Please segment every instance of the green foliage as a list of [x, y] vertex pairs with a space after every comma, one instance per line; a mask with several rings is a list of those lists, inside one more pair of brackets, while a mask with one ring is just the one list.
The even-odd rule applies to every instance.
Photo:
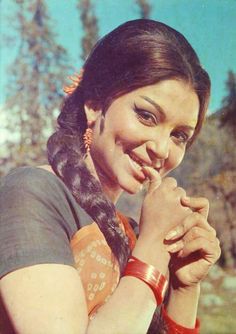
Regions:
[[[198, 314], [201, 322], [201, 333], [208, 334], [234, 334], [236, 326], [236, 319], [234, 315], [236, 314], [236, 302], [235, 279], [235, 271], [231, 271], [227, 272], [222, 270], [217, 265], [212, 268], [214, 272], [213, 276], [210, 271], [206, 281], [202, 283], [202, 286], [200, 302]], [[227, 283], [227, 288], [225, 288], [225, 282], [229, 282], [227, 281], [235, 282], [229, 287]], [[209, 291], [209, 285], [210, 287], [210, 294]]]
[[220, 109], [221, 115], [220, 119], [221, 123], [221, 126], [226, 126], [231, 127], [235, 132], [236, 130], [236, 75], [231, 71], [228, 72], [228, 77], [226, 82], [227, 96], [223, 99], [222, 108]]
[[96, 15], [95, 17], [94, 8], [91, 0], [78, 0], [77, 8], [79, 9], [80, 13], [80, 18], [82, 23], [84, 34], [84, 35], [81, 42], [82, 46], [82, 54], [81, 56], [82, 60], [85, 60], [89, 54], [91, 50], [97, 41], [99, 37], [98, 34], [98, 21]]
[[[68, 71], [67, 58], [66, 50], [55, 41], [55, 35], [51, 27], [46, 5], [43, 0], [15, 0], [16, 13], [14, 13], [16, 31], [15, 31], [18, 49], [17, 56], [10, 67], [8, 72], [7, 99], [4, 110], [7, 121], [7, 128], [9, 132], [17, 134], [17, 149], [10, 136], [7, 142], [7, 149], [10, 153], [8, 159], [12, 156], [16, 160], [21, 157], [24, 159], [25, 155], [20, 153], [34, 151], [38, 153], [44, 150], [47, 137], [55, 125], [55, 121], [56, 111], [59, 106], [58, 102], [62, 96], [62, 87], [65, 75]], [[23, 159], [21, 162], [26, 163]]]

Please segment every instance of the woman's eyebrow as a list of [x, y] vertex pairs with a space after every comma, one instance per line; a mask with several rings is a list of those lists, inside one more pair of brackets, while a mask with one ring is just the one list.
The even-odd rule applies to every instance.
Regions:
[[192, 132], [193, 131], [194, 132], [196, 128], [188, 125], [183, 125], [179, 127], [181, 129]]
[[[162, 115], [164, 121], [166, 119], [166, 115], [162, 107], [153, 100], [150, 98], [146, 96], [139, 96], [154, 106], [157, 111]], [[190, 131], [195, 131], [195, 127], [194, 126], [186, 125], [182, 125], [184, 126], [180, 126], [183, 128]]]
[[139, 96], [154, 106], [157, 111], [162, 115], [163, 119], [167, 118], [166, 117], [166, 115], [162, 107], [150, 98], [146, 96]]

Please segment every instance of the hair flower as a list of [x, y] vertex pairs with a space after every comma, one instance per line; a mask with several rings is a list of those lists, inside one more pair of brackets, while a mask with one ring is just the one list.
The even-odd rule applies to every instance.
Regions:
[[80, 84], [82, 80], [83, 76], [83, 71], [84, 73], [83, 67], [78, 74], [76, 73], [73, 75], [68, 77], [72, 82], [72, 84], [71, 85], [67, 85], [63, 87], [63, 90], [66, 94], [71, 95]]

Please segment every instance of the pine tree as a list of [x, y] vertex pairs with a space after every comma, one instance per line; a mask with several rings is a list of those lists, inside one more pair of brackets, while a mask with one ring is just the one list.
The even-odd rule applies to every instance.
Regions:
[[55, 36], [50, 25], [50, 19], [48, 14], [46, 5], [43, 0], [13, 0], [16, 10], [15, 16], [16, 27], [16, 39], [18, 42], [18, 51], [15, 59], [9, 69], [7, 90], [8, 89], [7, 99], [5, 109], [7, 112], [8, 126], [8, 130], [19, 134], [19, 145], [14, 145], [9, 138], [8, 144], [12, 157], [16, 160], [16, 164], [27, 163], [25, 159], [33, 160], [37, 159], [37, 155], [45, 150], [45, 142], [55, 123], [55, 116], [56, 111], [59, 106], [62, 93], [62, 86], [65, 80], [65, 74], [69, 72], [66, 50], [55, 41]]
[[82, 24], [84, 32], [84, 36], [82, 38], [82, 52], [81, 56], [82, 60], [85, 60], [88, 55], [93, 47], [97, 41], [99, 37], [98, 34], [98, 20], [96, 16], [94, 11], [94, 7], [91, 1], [92, 0], [78, 0], [77, 7], [78, 8], [80, 13], [80, 17]]
[[228, 77], [226, 82], [227, 96], [223, 99], [222, 103], [221, 114], [221, 126], [226, 126], [224, 125], [230, 126], [235, 132], [236, 130], [236, 75], [231, 71], [228, 72]]
[[146, 0], [136, 0], [137, 5], [139, 6], [140, 12], [140, 17], [144, 19], [146, 19], [150, 18], [151, 7], [150, 3]]

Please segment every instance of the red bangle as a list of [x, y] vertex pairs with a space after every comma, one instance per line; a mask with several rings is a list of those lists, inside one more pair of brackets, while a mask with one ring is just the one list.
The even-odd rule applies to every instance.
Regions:
[[184, 327], [178, 324], [173, 320], [169, 317], [163, 306], [161, 309], [161, 312], [162, 318], [164, 322], [164, 326], [167, 331], [166, 334], [199, 334], [200, 332], [200, 323], [199, 319], [197, 319], [195, 324], [195, 328], [190, 328]]
[[123, 276], [132, 276], [137, 278], [145, 282], [152, 290], [155, 296], [158, 306], [162, 303], [168, 284], [168, 283], [164, 275], [162, 274], [153, 266], [145, 263], [133, 256], [131, 256], [128, 262], [124, 272]]

